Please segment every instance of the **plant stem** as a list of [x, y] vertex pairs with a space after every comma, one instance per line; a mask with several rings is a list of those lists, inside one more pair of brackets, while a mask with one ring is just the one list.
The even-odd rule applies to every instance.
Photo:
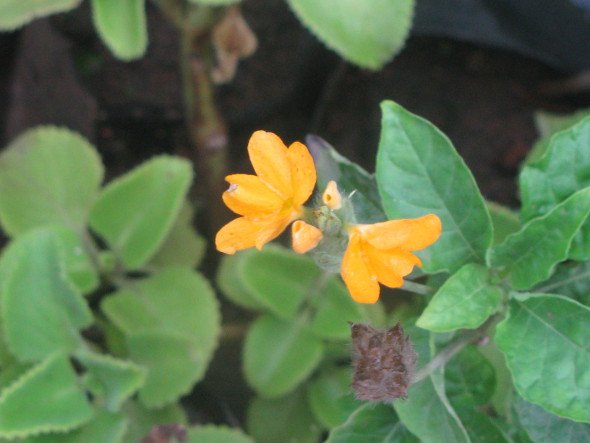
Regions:
[[423, 295], [431, 295], [434, 293], [434, 289], [426, 285], [407, 280], [405, 280], [402, 289], [416, 294]]

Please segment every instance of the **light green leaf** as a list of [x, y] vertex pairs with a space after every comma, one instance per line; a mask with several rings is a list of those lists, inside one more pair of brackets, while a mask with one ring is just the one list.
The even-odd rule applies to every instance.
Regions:
[[145, 370], [131, 362], [114, 358], [109, 355], [99, 354], [88, 351], [83, 351], [77, 354], [77, 358], [88, 371], [86, 383], [94, 393], [95, 397], [99, 397], [104, 403], [105, 409], [112, 412], [118, 412], [122, 404], [126, 400], [143, 385], [145, 378]]
[[302, 22], [325, 44], [347, 60], [364, 68], [376, 70], [382, 67], [402, 48], [411, 26], [414, 6], [414, 0], [399, 0], [395, 2], [387, 0], [374, 0], [370, 2], [359, 2], [355, 0], [324, 0], [320, 2], [312, 0], [287, 0], [290, 6]]
[[499, 204], [493, 202], [487, 201], [486, 204], [491, 217], [493, 228], [493, 245], [502, 243], [506, 237], [513, 233], [518, 231], [521, 227], [520, 221], [517, 213]]
[[542, 294], [530, 294], [511, 299], [507, 318], [497, 325], [495, 340], [500, 350], [505, 354], [516, 388], [523, 398], [544, 408], [558, 415], [578, 421], [590, 421], [590, 352], [587, 347], [590, 342], [590, 331], [587, 326], [590, 321], [590, 309], [576, 302], [561, 296]]
[[509, 236], [503, 243], [494, 247], [490, 252], [488, 258], [490, 265], [500, 269], [510, 280], [514, 289], [527, 289], [549, 278], [556, 264], [567, 258], [569, 248], [573, 238], [590, 213], [590, 187], [575, 193], [543, 216], [533, 219], [518, 232]]
[[533, 404], [527, 402], [520, 398], [517, 398], [515, 405], [516, 410], [520, 424], [524, 427], [531, 439], [536, 443], [551, 443], [555, 442], [564, 443], [576, 443], [590, 441], [590, 425], [585, 423], [580, 423], [565, 419], [549, 413], [542, 408]]
[[499, 308], [503, 293], [500, 288], [490, 283], [487, 268], [478, 264], [467, 264], [448, 279], [435, 294], [418, 320], [416, 325], [422, 328], [437, 332], [446, 332], [462, 328], [471, 329], [479, 327], [493, 313]]
[[558, 265], [554, 274], [546, 281], [534, 288], [534, 292], [557, 294], [564, 295], [574, 299], [579, 302], [586, 305], [590, 305], [590, 262], [567, 262], [562, 264]]
[[44, 17], [56, 13], [68, 11], [78, 6], [82, 0], [53, 0], [49, 1], [45, 0], [3, 0], [0, 4], [0, 31], [10, 31], [22, 26], [38, 18]]
[[344, 423], [330, 431], [330, 433], [326, 443], [353, 443], [357, 442], [370, 443], [419, 443], [419, 440], [405, 428], [405, 426], [398, 420], [395, 412], [391, 406], [379, 403], [375, 404], [370, 403], [366, 403], [353, 412]]
[[3, 390], [0, 396], [0, 438], [24, 437], [42, 432], [58, 431], [63, 432], [73, 429], [89, 421], [94, 414], [84, 392], [80, 389], [76, 375], [66, 356], [61, 354], [57, 354], [46, 359], [31, 369], [12, 384]]
[[144, 55], [148, 42], [145, 6], [145, 0], [91, 0], [94, 24], [102, 40], [118, 59], [127, 61], [139, 58]]
[[14, 140], [0, 156], [0, 220], [5, 231], [11, 236], [19, 235], [30, 229], [51, 224], [62, 224], [78, 232], [85, 226], [90, 208], [96, 199], [103, 176], [103, 167], [95, 149], [81, 136], [66, 129], [48, 126], [44, 126], [27, 131]]
[[258, 393], [266, 397], [279, 397], [292, 391], [309, 376], [319, 363], [323, 354], [322, 342], [307, 330], [302, 321], [287, 322], [268, 315], [264, 315], [257, 319], [251, 327], [246, 338], [244, 348], [244, 370], [247, 382]]
[[60, 259], [55, 234], [51, 229], [38, 229], [21, 236], [14, 240], [4, 252], [0, 264], [0, 273], [3, 277], [1, 300], [2, 324], [6, 341], [12, 353], [22, 361], [38, 361], [58, 351], [68, 352], [74, 350], [81, 341], [78, 330], [92, 324], [92, 314], [86, 302], [65, 277], [60, 265]]
[[240, 251], [233, 255], [223, 255], [216, 277], [216, 282], [221, 291], [229, 300], [238, 305], [247, 309], [260, 310], [265, 309], [265, 306], [253, 296], [245, 286], [243, 275], [244, 275], [243, 264], [249, 260], [249, 256], [258, 253], [255, 249], [248, 249], [250, 250]]
[[254, 443], [254, 440], [245, 434], [240, 430], [236, 428], [231, 428], [224, 426], [205, 425], [207, 426], [198, 426], [192, 427], [188, 430], [187, 443]]
[[141, 165], [125, 175], [109, 183], [92, 209], [90, 216], [90, 226], [103, 237], [128, 268], [137, 269], [147, 262], [157, 251], [163, 243], [177, 217], [191, 182], [191, 166], [187, 161], [179, 158], [159, 156]]
[[429, 122], [411, 113], [392, 101], [384, 101], [381, 106], [383, 115], [376, 169], [377, 182], [387, 216], [392, 219], [420, 217], [433, 212], [441, 218], [443, 231], [438, 241], [419, 254], [424, 260], [424, 271], [431, 273], [443, 271], [454, 272], [468, 262], [483, 262], [486, 251], [492, 242], [492, 225], [488, 211], [471, 173], [447, 137]]
[[178, 404], [174, 404], [158, 409], [147, 409], [138, 402], [132, 401], [127, 401], [123, 407], [123, 411], [128, 419], [128, 424], [127, 431], [123, 440], [124, 443], [130, 442], [138, 442], [148, 434], [154, 426], [165, 424], [178, 423], [183, 424], [187, 423], [187, 419], [183, 410]]
[[247, 430], [257, 443], [287, 443], [291, 442], [304, 443], [317, 443], [321, 432], [320, 426], [316, 423], [306, 400], [305, 393], [301, 390], [297, 390], [284, 397], [273, 399], [254, 398], [250, 404], [247, 413]]

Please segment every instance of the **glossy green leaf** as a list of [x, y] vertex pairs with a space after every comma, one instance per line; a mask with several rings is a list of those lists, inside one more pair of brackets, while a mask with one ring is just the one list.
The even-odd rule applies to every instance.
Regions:
[[341, 156], [332, 146], [318, 136], [308, 135], [306, 139], [306, 145], [312, 154], [317, 172], [317, 187], [320, 192], [324, 191], [329, 181], [333, 180], [337, 183], [339, 192], [345, 196], [350, 196], [350, 201], [354, 209], [355, 218], [357, 223], [373, 223], [382, 221], [386, 219], [381, 203], [374, 174], [370, 174], [358, 165]]
[[38, 229], [21, 236], [14, 240], [4, 252], [0, 264], [0, 275], [3, 275], [1, 302], [2, 324], [6, 341], [11, 352], [22, 361], [38, 361], [58, 351], [68, 352], [74, 350], [82, 340], [77, 331], [92, 324], [92, 314], [86, 302], [65, 277], [62, 269], [55, 234], [51, 229]]
[[472, 329], [479, 327], [493, 313], [499, 308], [503, 293], [500, 288], [490, 283], [488, 271], [484, 266], [477, 264], [467, 264], [448, 279], [435, 294], [416, 323], [419, 327], [437, 332], [445, 332], [463, 328]]
[[307, 395], [310, 406], [317, 420], [325, 427], [330, 429], [343, 423], [353, 411], [355, 411], [362, 403], [356, 400], [351, 390], [352, 374], [350, 368], [345, 367], [343, 368], [335, 368], [322, 372], [320, 376], [311, 382], [308, 386], [307, 391]]
[[207, 426], [198, 426], [192, 427], [188, 430], [187, 443], [254, 443], [253, 439], [245, 434], [240, 430], [236, 428], [231, 428], [224, 426], [205, 425]]
[[154, 426], [165, 424], [178, 423], [183, 424], [187, 423], [187, 418], [182, 408], [177, 404], [173, 404], [162, 408], [152, 409], [147, 409], [138, 402], [134, 401], [127, 401], [123, 407], [123, 411], [128, 420], [128, 425], [123, 442], [138, 442], [149, 433]]
[[191, 166], [187, 161], [179, 158], [161, 156], [146, 162], [125, 175], [113, 181], [105, 188], [90, 214], [90, 226], [107, 241], [111, 248], [120, 258], [126, 266], [132, 269], [141, 267], [157, 252], [171, 229], [178, 215], [191, 182]]
[[525, 429], [532, 441], [536, 443], [550, 443], [554, 442], [565, 443], [576, 443], [590, 441], [590, 424], [575, 422], [549, 413], [539, 406], [530, 403], [520, 398], [516, 398], [515, 409], [517, 413], [519, 422]]
[[248, 249], [250, 250], [240, 251], [233, 255], [223, 255], [216, 277], [216, 282], [219, 288], [222, 292], [229, 300], [238, 305], [247, 309], [261, 310], [265, 309], [265, 305], [256, 299], [256, 297], [250, 294], [249, 290], [245, 285], [243, 275], [244, 275], [243, 264], [249, 260], [249, 256], [258, 253], [255, 249]]
[[61, 354], [55, 354], [31, 369], [0, 393], [0, 438], [24, 437], [42, 432], [58, 431], [63, 432], [73, 429], [89, 421], [94, 414], [84, 392], [80, 389], [76, 375], [66, 356]]
[[364, 68], [368, 68], [376, 70], [382, 67], [402, 48], [410, 30], [413, 14], [414, 0], [400, 0], [393, 2], [386, 0], [374, 0], [370, 2], [360, 2], [353, 0], [324, 0], [320, 2], [312, 0], [287, 0], [290, 6], [302, 22], [327, 46], [335, 51], [345, 59]]
[[91, 0], [94, 25], [102, 40], [118, 59], [127, 61], [139, 58], [144, 55], [147, 47], [148, 41], [145, 6], [145, 0]]
[[301, 390], [297, 390], [283, 397], [275, 399], [254, 398], [250, 404], [247, 411], [246, 427], [248, 434], [252, 436], [257, 443], [287, 443], [296, 441], [298, 443], [317, 443], [322, 430], [315, 421], [306, 399], [305, 393]]
[[590, 342], [590, 331], [587, 326], [590, 321], [590, 309], [576, 302], [561, 296], [542, 294], [529, 294], [513, 298], [510, 302], [507, 318], [497, 325], [495, 339], [500, 350], [505, 354], [516, 388], [523, 398], [544, 408], [558, 415], [578, 421], [590, 421], [590, 352], [587, 347]]
[[520, 221], [517, 213], [499, 204], [488, 201], [487, 206], [491, 217], [493, 229], [493, 245], [502, 243], [509, 235], [518, 231], [521, 227]]
[[150, 267], [154, 267], [158, 269], [168, 266], [182, 266], [190, 268], [196, 268], [204, 256], [206, 249], [206, 243], [204, 238], [197, 234], [192, 225], [193, 215], [193, 210], [189, 203], [185, 202], [175, 222], [160, 248], [150, 262]]
[[491, 266], [498, 268], [507, 276], [515, 289], [528, 289], [550, 277], [556, 264], [567, 258], [569, 248], [573, 238], [590, 213], [590, 187], [577, 192], [553, 208], [550, 212], [527, 223], [520, 231], [510, 236], [501, 244], [494, 247], [487, 258]]
[[386, 101], [381, 104], [383, 115], [376, 169], [377, 182], [387, 216], [392, 219], [420, 217], [430, 213], [438, 215], [442, 222], [442, 233], [437, 242], [418, 254], [424, 259], [423, 271], [431, 273], [443, 271], [454, 272], [468, 262], [483, 262], [486, 252], [492, 241], [492, 224], [487, 208], [471, 173], [447, 137], [429, 122], [409, 112], [394, 102]]
[[339, 426], [331, 430], [326, 443], [353, 443], [357, 442], [370, 443], [419, 443], [419, 440], [412, 434], [407, 429], [398, 419], [396, 413], [390, 405], [379, 403], [375, 404], [371, 403], [365, 403], [350, 415], [346, 421]]
[[269, 315], [264, 315], [257, 319], [253, 324], [247, 334], [244, 347], [244, 370], [247, 382], [256, 392], [265, 397], [279, 397], [292, 391], [309, 376], [319, 363], [323, 354], [322, 342], [306, 329], [305, 324], [301, 321], [288, 322]]
[[77, 354], [77, 358], [87, 371], [87, 377], [86, 384], [94, 388], [92, 391], [103, 403], [106, 410], [114, 412], [118, 411], [123, 403], [142, 386], [145, 380], [145, 370], [131, 362], [117, 359], [105, 354], [99, 354], [88, 351], [84, 351]]
[[574, 299], [579, 302], [586, 305], [590, 305], [590, 262], [566, 262], [558, 266], [551, 278], [534, 288], [534, 292], [557, 294], [564, 295]]
[[0, 156], [0, 219], [4, 231], [11, 236], [15, 236], [33, 228], [53, 224], [61, 224], [72, 229], [76, 232], [80, 232], [87, 221], [88, 213], [98, 194], [99, 187], [103, 177], [103, 167], [95, 149], [83, 137], [66, 129], [48, 126], [43, 126], [25, 132], [13, 141]]
[[36, 19], [60, 12], [64, 12], [76, 8], [81, 2], [81, 0], [54, 0], [50, 1], [44, 0], [3, 0], [0, 4], [0, 31], [10, 31], [22, 26]]

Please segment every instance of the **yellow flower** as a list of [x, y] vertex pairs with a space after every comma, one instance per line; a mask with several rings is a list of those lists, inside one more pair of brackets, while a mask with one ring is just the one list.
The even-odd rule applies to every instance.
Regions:
[[303, 212], [303, 203], [310, 197], [316, 182], [316, 172], [313, 160], [305, 145], [296, 141], [287, 148], [278, 136], [269, 132], [257, 131], [251, 136], [248, 146], [248, 154], [257, 175], [239, 174], [230, 175], [225, 178], [230, 184], [229, 189], [223, 193], [223, 200], [229, 208], [240, 216], [222, 227], [215, 237], [216, 247], [220, 252], [232, 254], [239, 250], [255, 247], [261, 249], [263, 245], [280, 235], [292, 221], [299, 219]]
[[353, 299], [360, 303], [374, 303], [378, 300], [380, 291], [379, 283], [392, 288], [403, 286], [403, 277], [409, 274], [415, 265], [422, 266], [419, 258], [410, 252], [422, 249], [432, 244], [439, 238], [441, 231], [441, 220], [435, 215], [431, 214], [419, 218], [394, 220], [368, 225], [351, 225], [348, 230], [349, 242], [342, 261], [341, 274], [346, 285]]
[[292, 226], [292, 247], [294, 251], [300, 254], [303, 254], [316, 247], [323, 237], [322, 231], [316, 227], [301, 220], [296, 220]]

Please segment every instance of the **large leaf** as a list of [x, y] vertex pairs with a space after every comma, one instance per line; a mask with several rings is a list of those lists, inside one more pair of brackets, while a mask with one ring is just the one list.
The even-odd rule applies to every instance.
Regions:
[[303, 23], [325, 44], [347, 60], [365, 68], [378, 70], [386, 63], [401, 49], [409, 32], [412, 20], [414, 4], [414, 0], [398, 0], [394, 2], [387, 0], [374, 0], [370, 2], [361, 2], [354, 0], [287, 0], [291, 7]]
[[244, 277], [243, 264], [248, 260], [250, 255], [258, 253], [255, 249], [248, 249], [250, 250], [240, 251], [233, 255], [224, 255], [218, 268], [216, 279], [217, 285], [222, 292], [229, 300], [238, 305], [247, 309], [261, 310], [265, 309], [265, 305], [256, 299], [249, 291], [244, 282]]
[[91, 419], [93, 412], [84, 392], [80, 389], [76, 375], [66, 356], [61, 353], [48, 358], [31, 369], [9, 386], [3, 390], [0, 396], [0, 438], [23, 437], [43, 432], [59, 431], [63, 432], [77, 427]]
[[409, 112], [394, 102], [386, 101], [381, 104], [383, 115], [376, 169], [377, 182], [386, 214], [390, 218], [411, 218], [433, 213], [441, 218], [443, 230], [439, 240], [420, 254], [424, 259], [424, 271], [432, 273], [443, 271], [454, 272], [468, 262], [483, 262], [486, 251], [492, 242], [492, 226], [488, 210], [471, 173], [447, 137], [429, 122]]
[[234, 429], [223, 426], [206, 425], [208, 426], [195, 426], [189, 429], [187, 435], [187, 443], [201, 443], [205, 442], [210, 443], [255, 443], [252, 439], [238, 429], [234, 428]]
[[507, 237], [511, 234], [518, 231], [521, 227], [519, 217], [517, 213], [499, 204], [488, 201], [487, 206], [491, 217], [493, 228], [493, 243], [494, 245], [502, 243], [505, 239]]
[[35, 19], [56, 13], [68, 11], [78, 6], [82, 0], [53, 0], [49, 1], [45, 0], [3, 0], [0, 3], [0, 31], [9, 31], [22, 26]]
[[14, 140], [0, 156], [0, 220], [5, 231], [12, 236], [18, 235], [32, 228], [56, 223], [61, 224], [80, 232], [87, 221], [88, 213], [97, 196], [99, 187], [103, 177], [103, 167], [95, 150], [83, 137], [66, 129], [47, 126], [29, 130]]
[[484, 266], [476, 264], [467, 264], [448, 279], [435, 294], [417, 322], [417, 326], [436, 332], [445, 332], [463, 328], [474, 329], [481, 325], [493, 312], [499, 308], [503, 293], [500, 288], [490, 283], [488, 271]]
[[590, 421], [590, 351], [587, 346], [590, 341], [590, 331], [587, 326], [590, 321], [590, 309], [565, 297], [543, 294], [530, 294], [517, 297], [510, 301], [507, 318], [497, 325], [495, 340], [499, 348], [505, 355], [517, 390], [526, 400], [539, 405], [558, 415], [578, 421]]
[[110, 246], [128, 268], [135, 269], [146, 263], [159, 249], [177, 217], [191, 182], [191, 166], [187, 161], [171, 157], [161, 156], [147, 162], [109, 184], [105, 189], [92, 209], [90, 216], [90, 226], [107, 241]]
[[65, 277], [61, 264], [54, 232], [50, 229], [38, 229], [16, 238], [4, 252], [0, 264], [0, 273], [3, 277], [2, 285], [1, 304], [2, 324], [6, 341], [12, 353], [21, 360], [26, 361], [40, 360], [58, 351], [70, 352], [80, 344], [81, 339], [77, 330], [92, 324], [92, 314], [86, 302]]
[[491, 266], [499, 268], [509, 279], [515, 289], [528, 289], [550, 277], [556, 264], [566, 259], [572, 240], [590, 213], [590, 186], [575, 193], [543, 216], [533, 219], [518, 232], [510, 236], [501, 244], [494, 247], [487, 258]]
[[464, 424], [472, 443], [514, 443], [514, 441], [503, 428], [505, 424], [498, 421], [477, 409], [464, 407], [457, 409], [460, 419]]
[[534, 292], [558, 294], [570, 297], [586, 305], [590, 305], [590, 262], [566, 262], [558, 266], [555, 272], [550, 279], [542, 283], [534, 288]]
[[300, 320], [289, 322], [281, 320], [269, 315], [265, 315], [257, 319], [251, 327], [246, 338], [244, 349], [244, 372], [249, 385], [262, 395], [266, 397], [279, 397], [292, 391], [309, 376], [319, 363], [323, 354], [322, 342], [307, 330], [304, 322]]
[[117, 58], [124, 60], [132, 60], [140, 57], [145, 53], [148, 41], [145, 6], [145, 0], [91, 0], [94, 24], [103, 41]]
[[326, 443], [353, 443], [357, 442], [370, 443], [418, 443], [419, 441], [397, 418], [395, 411], [389, 405], [366, 403], [351, 414], [345, 422], [331, 431]]

